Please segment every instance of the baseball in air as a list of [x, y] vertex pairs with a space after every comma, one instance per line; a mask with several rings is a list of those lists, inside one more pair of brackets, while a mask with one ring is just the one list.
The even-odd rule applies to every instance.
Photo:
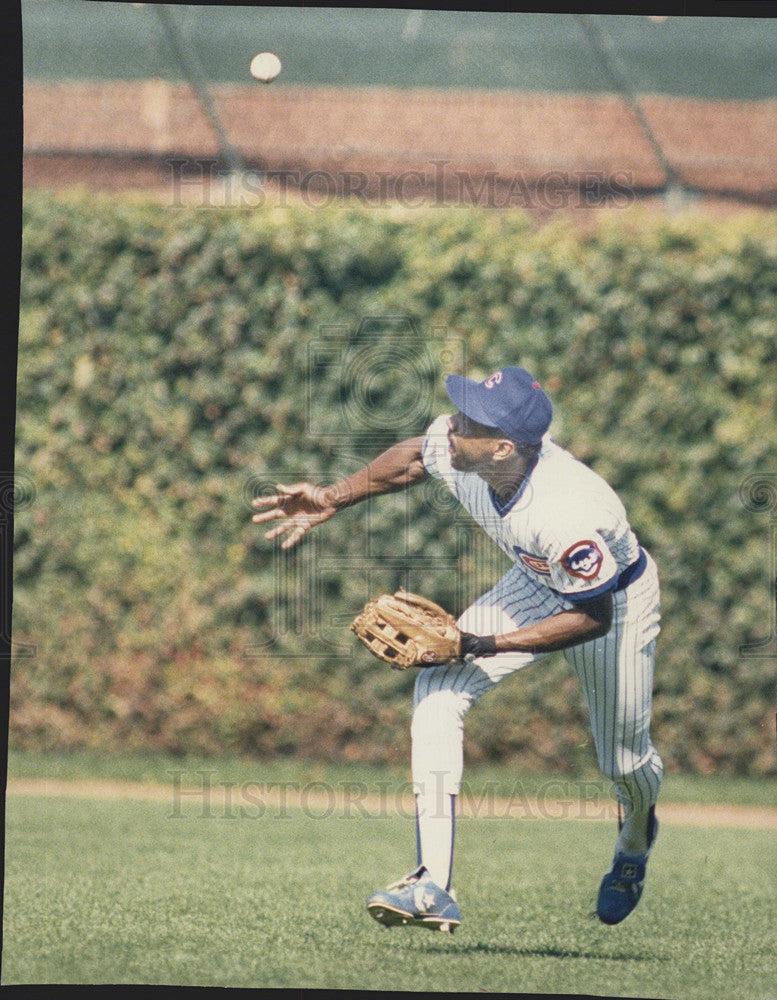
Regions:
[[269, 83], [275, 79], [280, 73], [282, 66], [280, 59], [274, 53], [268, 52], [262, 52], [254, 56], [250, 64], [250, 71], [252, 76], [256, 79], [265, 83]]

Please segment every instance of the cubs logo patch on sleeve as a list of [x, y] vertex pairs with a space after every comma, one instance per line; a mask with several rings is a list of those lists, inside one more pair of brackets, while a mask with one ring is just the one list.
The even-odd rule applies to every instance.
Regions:
[[600, 571], [604, 557], [602, 552], [598, 545], [593, 540], [583, 540], [569, 547], [561, 557], [561, 564], [569, 575], [588, 581], [595, 579]]

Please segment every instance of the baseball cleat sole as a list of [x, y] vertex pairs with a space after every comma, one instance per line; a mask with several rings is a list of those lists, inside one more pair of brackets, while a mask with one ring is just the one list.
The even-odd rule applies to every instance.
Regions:
[[367, 906], [369, 914], [379, 923], [387, 927], [412, 925], [417, 926], [423, 926], [431, 930], [436, 930], [453, 935], [454, 929], [460, 925], [460, 921], [442, 918], [438, 916], [417, 917], [405, 911], [393, 908], [383, 903]]

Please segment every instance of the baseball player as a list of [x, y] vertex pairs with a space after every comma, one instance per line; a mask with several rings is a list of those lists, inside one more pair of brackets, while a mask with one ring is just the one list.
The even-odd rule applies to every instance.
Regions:
[[612, 780], [619, 805], [619, 826], [612, 865], [601, 881], [596, 913], [605, 924], [618, 924], [634, 909], [642, 893], [647, 861], [658, 830], [655, 807], [664, 768], [649, 734], [655, 640], [659, 630], [659, 588], [655, 563], [631, 531], [623, 505], [609, 484], [549, 438], [552, 404], [538, 383], [522, 368], [507, 366], [480, 382], [457, 375], [447, 376], [446, 389], [456, 412], [437, 418], [424, 435], [395, 445], [350, 477], [328, 488], [305, 483], [278, 486], [278, 494], [254, 500], [256, 524], [281, 519], [264, 537], [283, 537], [282, 548], [296, 544], [310, 528], [327, 520], [341, 509], [370, 497], [412, 487], [430, 476], [439, 477], [514, 564], [499, 581], [462, 613], [457, 623], [462, 632], [462, 661], [420, 669], [415, 684], [412, 721], [412, 772], [416, 801], [417, 868], [367, 899], [368, 911], [380, 923], [419, 925], [451, 932], [462, 922], [452, 883], [456, 799], [463, 772], [463, 723], [467, 710], [505, 677], [561, 649], [585, 692], [600, 770]]

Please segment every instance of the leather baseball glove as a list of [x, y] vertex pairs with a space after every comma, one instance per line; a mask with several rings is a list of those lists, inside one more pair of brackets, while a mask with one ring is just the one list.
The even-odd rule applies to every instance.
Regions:
[[452, 662], [462, 658], [462, 635], [451, 615], [434, 601], [400, 589], [394, 594], [384, 594], [368, 602], [363, 610], [353, 621], [350, 628], [375, 656], [388, 663], [395, 669], [404, 670], [412, 666], [427, 666]]

